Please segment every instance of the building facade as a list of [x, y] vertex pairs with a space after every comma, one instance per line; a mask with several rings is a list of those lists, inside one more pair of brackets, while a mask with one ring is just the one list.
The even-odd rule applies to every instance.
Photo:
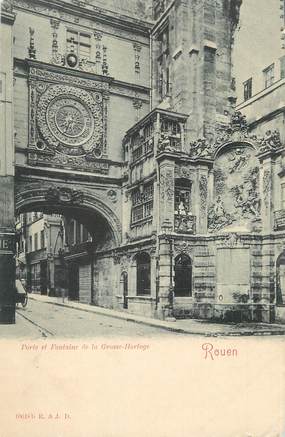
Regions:
[[272, 205], [281, 183], [276, 172], [282, 158], [284, 127], [278, 124], [258, 128], [247, 119], [245, 107], [235, 108], [237, 92], [232, 70], [233, 52], [242, 0], [183, 0], [143, 2], [137, 1], [67, 1], [57, 2], [14, 0], [1, 6], [13, 17], [7, 25], [14, 39], [13, 48], [14, 73], [13, 77], [14, 141], [16, 175], [10, 179], [15, 190], [16, 208], [18, 214], [35, 210], [64, 215], [68, 230], [75, 221], [87, 229], [86, 240], [73, 244], [75, 225], [68, 233], [69, 244], [65, 245], [63, 257], [71, 277], [74, 273], [72, 296], [89, 303], [160, 318], [192, 317], [232, 321], [275, 321], [277, 310], [278, 280], [272, 253], [282, 242], [282, 231], [274, 227]]
[[65, 286], [65, 270], [63, 260], [64, 238], [64, 231], [62, 217], [59, 215], [48, 215], [36, 212], [20, 214], [16, 222], [17, 239], [16, 246], [16, 276], [25, 283], [28, 291], [53, 296], [61, 296]]

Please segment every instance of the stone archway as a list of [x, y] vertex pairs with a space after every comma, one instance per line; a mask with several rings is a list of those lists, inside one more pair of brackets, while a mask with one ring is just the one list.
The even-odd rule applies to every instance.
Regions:
[[[101, 190], [101, 198], [95, 190], [80, 184], [57, 182], [42, 179], [34, 182], [19, 181], [16, 187], [15, 206], [17, 214], [27, 212], [40, 211], [47, 215], [56, 214], [62, 215], [63, 226], [66, 231], [70, 228], [69, 224], [73, 225], [75, 220], [76, 241], [64, 240], [64, 245], [61, 253], [48, 249], [46, 253], [48, 266], [47, 271], [47, 294], [51, 296], [59, 296], [61, 291], [56, 280], [61, 270], [65, 279], [64, 284], [60, 288], [69, 299], [87, 303], [95, 303], [102, 306], [113, 307], [113, 295], [118, 285], [112, 282], [112, 258], [113, 250], [121, 244], [121, 224], [116, 212], [116, 208], [111, 208], [105, 200]], [[82, 225], [80, 235], [84, 235], [82, 229], [86, 228], [91, 238], [88, 242], [81, 240], [79, 246], [77, 236], [78, 222]], [[70, 271], [77, 273], [70, 282]], [[112, 196], [115, 191], [110, 189]], [[26, 265], [28, 271], [30, 266]]]
[[66, 184], [48, 184], [46, 187], [44, 183], [26, 184], [20, 184], [16, 186], [15, 207], [17, 213], [27, 211], [31, 211], [35, 208], [39, 209], [43, 209], [47, 211], [63, 212], [67, 211], [73, 215], [80, 216], [80, 211], [90, 215], [94, 214], [103, 222], [108, 226], [105, 227], [109, 230], [113, 240], [113, 247], [119, 246], [121, 239], [121, 225], [120, 221], [112, 209], [95, 194], [81, 189], [77, 190]]

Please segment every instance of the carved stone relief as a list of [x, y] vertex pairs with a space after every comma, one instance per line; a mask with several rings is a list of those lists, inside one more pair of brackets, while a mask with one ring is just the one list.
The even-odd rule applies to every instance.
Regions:
[[207, 208], [208, 187], [208, 185], [207, 176], [201, 176], [199, 182], [200, 203], [200, 210], [202, 218], [205, 215]]
[[246, 229], [250, 223], [260, 219], [260, 214], [259, 173], [258, 161], [255, 155], [255, 151], [249, 147], [235, 147], [227, 150], [215, 160], [214, 169], [214, 202], [210, 207], [208, 213], [208, 227], [210, 232], [217, 231], [231, 225], [240, 226]]
[[228, 124], [216, 124], [215, 136], [211, 142], [204, 138], [200, 138], [190, 144], [189, 154], [194, 159], [200, 158], [213, 159], [217, 150], [224, 144], [231, 142], [240, 143], [245, 142], [249, 142], [254, 144], [257, 150], [257, 154], [261, 154], [270, 151], [276, 151], [282, 147], [279, 130], [270, 131], [269, 129], [264, 135], [259, 137], [254, 134], [250, 134], [245, 116], [239, 111], [235, 111], [229, 120]]
[[162, 201], [166, 200], [167, 201], [171, 201], [173, 200], [174, 192], [174, 184], [173, 173], [171, 169], [166, 169], [166, 171], [160, 174], [160, 192]]
[[74, 205], [77, 204], [81, 204], [83, 201], [83, 193], [79, 191], [63, 187], [50, 187], [47, 192], [45, 197], [48, 202], [57, 202]]
[[174, 250], [176, 253], [177, 254], [183, 254], [181, 253], [187, 254], [191, 256], [193, 253], [194, 248], [193, 247], [190, 242], [176, 241], [178, 242], [174, 242]]
[[238, 245], [242, 245], [240, 244], [242, 243], [240, 237], [237, 233], [230, 233], [226, 235], [223, 238], [217, 242], [217, 246], [220, 247], [227, 247], [232, 248]]
[[189, 179], [193, 181], [192, 176], [193, 178], [193, 172], [191, 168], [187, 166], [182, 166], [176, 165], [175, 168], [175, 178], [182, 178]]
[[114, 190], [110, 190], [107, 192], [107, 196], [111, 202], [116, 203], [118, 199], [117, 198], [117, 192]]
[[269, 170], [265, 170], [263, 177], [263, 195], [265, 208], [268, 209], [270, 205], [269, 197], [271, 189], [271, 174]]

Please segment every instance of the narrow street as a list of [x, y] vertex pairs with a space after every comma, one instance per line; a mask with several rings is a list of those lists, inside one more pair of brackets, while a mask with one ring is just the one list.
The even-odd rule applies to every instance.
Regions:
[[65, 337], [72, 338], [105, 337], [119, 337], [142, 336], [150, 338], [157, 336], [163, 336], [180, 335], [161, 329], [132, 322], [92, 313], [80, 311], [76, 309], [63, 307], [30, 299], [26, 308], [18, 307], [16, 313], [16, 325], [0, 325], [0, 338], [23, 338], [38, 339], [46, 337], [51, 337], [60, 338]]

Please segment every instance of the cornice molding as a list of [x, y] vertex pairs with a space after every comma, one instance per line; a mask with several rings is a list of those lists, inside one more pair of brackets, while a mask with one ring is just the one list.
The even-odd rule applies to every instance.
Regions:
[[[83, 1], [76, 4], [64, 1], [65, 0], [28, 0], [31, 8], [35, 5], [57, 10], [78, 16], [84, 18], [92, 19], [103, 24], [107, 24], [128, 31], [132, 30], [137, 33], [148, 36], [153, 24], [147, 21], [135, 18], [105, 9], [98, 6], [94, 6]], [[21, 7], [21, 0], [17, 0], [15, 7], [16, 8], [26, 9], [24, 5]]]
[[0, 11], [1, 21], [1, 23], [11, 25], [11, 27], [14, 23], [16, 16], [16, 14], [12, 12], [2, 11]]

